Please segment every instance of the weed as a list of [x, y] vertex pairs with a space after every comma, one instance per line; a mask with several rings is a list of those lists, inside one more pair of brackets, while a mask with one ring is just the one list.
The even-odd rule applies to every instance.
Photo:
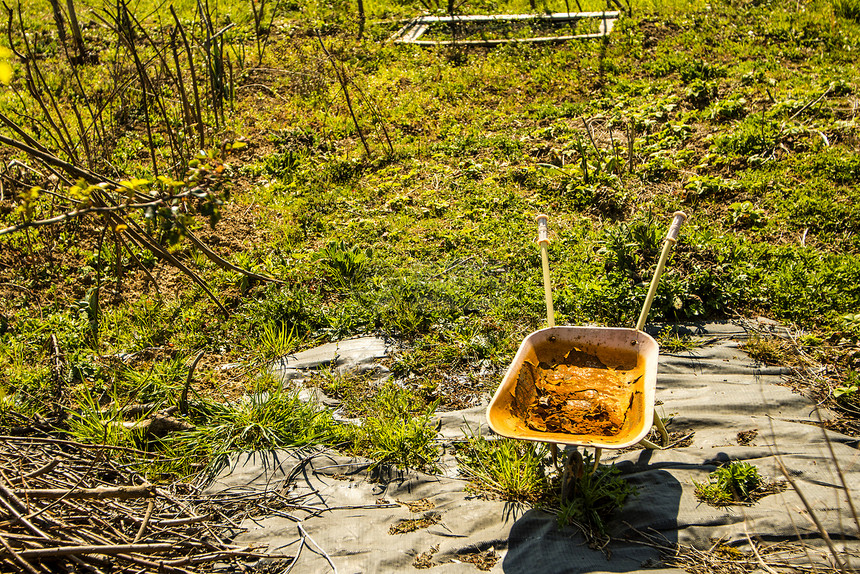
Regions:
[[839, 320], [840, 327], [850, 335], [852, 339], [857, 339], [860, 335], [860, 313], [853, 313], [842, 316]]
[[[602, 465], [592, 472], [584, 471], [572, 481], [572, 488], [568, 500], [562, 500], [557, 520], [560, 526], [576, 524], [590, 537], [602, 537], [606, 535], [613, 514], [622, 509], [628, 498], [635, 495], [639, 492], [621, 476], [619, 470], [613, 465]], [[583, 458], [583, 469], [590, 469], [594, 463], [590, 453]]]
[[317, 253], [317, 258], [324, 266], [332, 280], [342, 287], [353, 285], [362, 280], [369, 271], [373, 256], [373, 252], [370, 248], [362, 249], [355, 245], [347, 246], [346, 241], [330, 242]]
[[697, 346], [697, 342], [688, 335], [680, 335], [673, 329], [671, 325], [666, 325], [661, 331], [657, 338], [661, 351], [672, 353], [678, 353], [692, 349]]
[[99, 301], [99, 288], [93, 287], [87, 291], [86, 297], [74, 303], [73, 307], [80, 317], [86, 320], [89, 327], [89, 336], [91, 344], [97, 347], [99, 339], [99, 327], [101, 315]]
[[695, 107], [701, 109], [706, 107], [717, 95], [717, 86], [712, 82], [700, 79], [694, 79], [685, 89], [685, 96], [690, 103]]
[[608, 271], [620, 271], [635, 277], [639, 276], [640, 268], [660, 250], [661, 228], [657, 221], [652, 215], [635, 218], [630, 223], [620, 222], [614, 226], [606, 228], [605, 237], [597, 253], [604, 257], [604, 265]]
[[860, 373], [850, 369], [847, 374], [846, 379], [841, 385], [836, 386], [833, 390], [833, 396], [837, 402], [844, 406], [856, 408], [860, 403]]
[[664, 152], [659, 151], [652, 154], [642, 168], [642, 176], [643, 180], [649, 183], [659, 183], [665, 181], [669, 181], [675, 178], [680, 170], [678, 166], [670, 156]]
[[741, 97], [717, 100], [712, 104], [706, 114], [706, 116], [709, 120], [724, 122], [743, 118], [746, 114], [747, 99]]
[[299, 343], [299, 337], [296, 336], [296, 328], [294, 324], [290, 329], [284, 322], [278, 325], [268, 323], [263, 326], [263, 331], [260, 336], [261, 354], [264, 359], [270, 360], [285, 356], [296, 349]]
[[798, 341], [802, 346], [807, 347], [819, 347], [825, 342], [821, 338], [811, 334], [804, 334], [799, 336], [798, 337]]
[[777, 339], [769, 338], [757, 334], [753, 334], [741, 347], [752, 358], [760, 363], [774, 365], [783, 364], [786, 359], [786, 354], [782, 346]]
[[738, 126], [729, 133], [716, 136], [711, 150], [716, 153], [741, 157], [759, 159], [767, 158], [769, 153], [776, 147], [780, 126], [774, 121], [765, 119], [758, 115], [750, 115], [743, 119]]
[[686, 83], [691, 83], [696, 81], [711, 80], [726, 76], [727, 72], [725, 67], [717, 65], [698, 59], [683, 62], [680, 71], [681, 80]]
[[321, 312], [323, 306], [318, 294], [301, 285], [294, 286], [270, 286], [266, 288], [260, 300], [252, 300], [247, 302], [245, 309], [249, 321], [257, 327], [259, 333], [263, 333], [266, 326], [280, 330], [282, 326], [292, 332], [295, 328], [295, 336], [303, 337], [307, 333], [312, 332], [325, 325], [325, 320]]
[[712, 176], [703, 175], [699, 176], [694, 176], [690, 178], [684, 188], [687, 191], [686, 198], [689, 202], [692, 199], [716, 199], [735, 192], [740, 189], [740, 185], [735, 181], [725, 180], [717, 176]]
[[840, 402], [848, 404], [856, 403], [859, 395], [860, 397], [860, 385], [856, 383], [837, 386], [833, 392], [833, 396]]
[[507, 500], [535, 502], [548, 486], [544, 465], [548, 452], [545, 444], [504, 438], [495, 440], [489, 440], [471, 431], [467, 441], [456, 447], [456, 457], [464, 472], [475, 484], [479, 490], [492, 492]]
[[596, 214], [612, 217], [617, 217], [624, 212], [629, 200], [628, 195], [611, 185], [591, 184], [582, 184], [575, 180], [571, 180], [566, 184], [564, 193], [565, 205], [569, 205], [576, 210], [587, 211], [592, 211]]
[[708, 482], [695, 482], [695, 495], [702, 501], [715, 506], [723, 506], [735, 503], [746, 503], [753, 502], [753, 495], [764, 483], [756, 467], [746, 461], [734, 461], [710, 473]]
[[765, 214], [763, 209], [755, 207], [750, 201], [732, 203], [729, 207], [728, 220], [732, 227], [739, 228], [744, 228], [759, 227], [765, 225]]
[[432, 420], [432, 416], [438, 405], [438, 400], [432, 403], [421, 413], [414, 415], [408, 401], [404, 401], [401, 394], [389, 394], [387, 399], [383, 398], [380, 410], [365, 419], [357, 434], [354, 445], [357, 450], [375, 461], [374, 466], [382, 464], [404, 469], [414, 469], [432, 472], [438, 471], [438, 459], [441, 453], [440, 447], [436, 441], [436, 427]]

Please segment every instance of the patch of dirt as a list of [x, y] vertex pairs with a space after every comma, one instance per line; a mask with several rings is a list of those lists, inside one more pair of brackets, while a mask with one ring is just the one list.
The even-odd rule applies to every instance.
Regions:
[[691, 428], [686, 431], [669, 431], [669, 444], [664, 449], [677, 448], [683, 448], [692, 445], [695, 432]]
[[495, 566], [500, 557], [493, 548], [482, 551], [477, 550], [473, 551], [460, 551], [455, 558], [443, 559], [438, 562], [433, 562], [433, 557], [439, 550], [439, 544], [436, 544], [427, 551], [420, 553], [413, 561], [412, 566], [417, 569], [427, 569], [447, 563], [468, 563], [474, 565], [478, 571], [489, 571]]
[[537, 378], [535, 384], [537, 397], [526, 409], [526, 423], [531, 429], [546, 432], [557, 432], [605, 436], [615, 436], [620, 432], [633, 399], [635, 381], [640, 378], [626, 371], [618, 372], [604, 368], [593, 368], [568, 365], [558, 365], [548, 369], [539, 366], [536, 370]]
[[647, 19], [640, 22], [639, 27], [644, 37], [642, 44], [643, 48], [647, 50], [656, 46], [662, 41], [677, 34], [680, 29], [675, 23], [654, 19]]
[[860, 421], [846, 418], [847, 419], [832, 419], [824, 421], [821, 425], [823, 428], [853, 437], [860, 437]]
[[[41, 228], [38, 233], [22, 233], [4, 238], [0, 250], [0, 283], [4, 302], [0, 312], [10, 313], [7, 292], [15, 298], [13, 305], [62, 308], [82, 298], [89, 290], [98, 284], [96, 271], [99, 261], [93, 254], [98, 248], [100, 237], [104, 249], [114, 249], [117, 244], [111, 231], [102, 235], [102, 226], [95, 217], [85, 217], [65, 223]], [[144, 270], [135, 258], [120, 246], [123, 255], [118, 282], [115, 269], [110, 274], [114, 278], [102, 279], [100, 304], [104, 308], [117, 307], [125, 301], [133, 301], [154, 293], [153, 278], [163, 297], [177, 297], [190, 283], [190, 279], [177, 269], [160, 261]], [[271, 240], [258, 224], [262, 208], [255, 204], [226, 203], [222, 208], [222, 218], [214, 229], [200, 219], [201, 226], [197, 231], [198, 237], [223, 258]], [[197, 270], [190, 256], [187, 240], [184, 248], [174, 254], [205, 280], [206, 272]]]
[[250, 248], [271, 241], [271, 233], [258, 224], [264, 208], [256, 203], [247, 204], [227, 203], [222, 208], [222, 218], [213, 229], [207, 224], [198, 230], [197, 234], [200, 239], [223, 257], [238, 252], [246, 251]]

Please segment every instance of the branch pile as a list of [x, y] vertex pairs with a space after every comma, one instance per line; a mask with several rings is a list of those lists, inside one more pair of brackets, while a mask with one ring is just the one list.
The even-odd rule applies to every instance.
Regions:
[[31, 573], [132, 571], [139, 573], [182, 573], [216, 571], [244, 571], [264, 559], [286, 565], [295, 557], [268, 553], [253, 547], [232, 545], [228, 542], [243, 530], [238, 525], [252, 511], [277, 511], [290, 505], [283, 492], [271, 491], [237, 497], [205, 496], [188, 483], [175, 483], [167, 488], [156, 487], [129, 469], [128, 459], [153, 454], [114, 447], [91, 446], [59, 439], [0, 436], [0, 569]]

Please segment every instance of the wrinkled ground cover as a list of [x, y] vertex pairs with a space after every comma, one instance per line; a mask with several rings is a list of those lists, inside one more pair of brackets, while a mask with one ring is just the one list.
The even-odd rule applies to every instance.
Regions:
[[[618, 22], [610, 39], [535, 46], [512, 45], [491, 49], [429, 49], [385, 43], [398, 19], [419, 13], [417, 5], [370, 5], [364, 39], [359, 41], [352, 6], [287, 4], [276, 14], [262, 63], [257, 67], [249, 6], [214, 8], [218, 24], [237, 23], [227, 34], [235, 58], [236, 98], [220, 131], [210, 130], [211, 144], [242, 135], [250, 145], [230, 160], [232, 197], [214, 231], [199, 219], [201, 236], [236, 265], [281, 279], [286, 284], [262, 284], [213, 265], [193, 246], [176, 253], [197, 270], [231, 313], [226, 317], [185, 277], [143, 252], [120, 258], [110, 232], [102, 241], [100, 221], [91, 219], [0, 236], [0, 426], [6, 432], [66, 432], [82, 440], [132, 444], [166, 454], [163, 478], [187, 474], [230, 450], [322, 442], [403, 464], [433, 467], [432, 433], [420, 425], [404, 429], [383, 448], [367, 436], [335, 424], [327, 412], [307, 413], [261, 374], [273, 356], [366, 332], [388, 335], [402, 345], [390, 368], [408, 396], [398, 400], [351, 381], [325, 379], [319, 383], [356, 401], [375, 396], [376, 424], [455, 405], [458, 388], [491, 393], [524, 334], [546, 323], [533, 215], [550, 214], [556, 323], [632, 326], [645, 295], [671, 211], [683, 208], [690, 216], [657, 294], [649, 319], [663, 322], [765, 316], [797, 327], [796, 346], [769, 359], [816, 362], [826, 367], [805, 383], [851, 417], [859, 410], [853, 369], [859, 333], [860, 263], [857, 256], [857, 49], [860, 29], [849, 1], [801, 4], [784, 1], [637, 5]], [[197, 428], [158, 438], [115, 428], [127, 405], [178, 406], [191, 356], [206, 352], [195, 374], [188, 420]], [[129, 96], [130, 114], [102, 154], [100, 166], [111, 177], [152, 177], [141, 115]], [[28, 6], [23, 11], [51, 84], [62, 101], [67, 79], [50, 14]], [[23, 90], [19, 63], [12, 59], [18, 73], [0, 99], [0, 106], [50, 147], [43, 123]], [[23, 183], [4, 179], [3, 226], [20, 220], [18, 194], [41, 180], [29, 174]], [[81, 5], [84, 33], [108, 63], [113, 38]], [[370, 156], [361, 141], [331, 62], [342, 71]], [[525, 11], [526, 5], [463, 5], [463, 13]], [[91, 64], [82, 68], [93, 91], [109, 68]], [[172, 21], [163, 13], [140, 9], [137, 16], [166, 29]], [[149, 269], [161, 286], [158, 295], [139, 267]], [[191, 28], [194, 6], [176, 6]], [[248, 389], [268, 393], [227, 404]], [[2, 147], [5, 162], [20, 156]]]

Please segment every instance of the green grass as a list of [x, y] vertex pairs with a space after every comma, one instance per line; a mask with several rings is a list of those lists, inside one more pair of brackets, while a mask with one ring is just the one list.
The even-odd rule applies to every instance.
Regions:
[[191, 473], [195, 464], [206, 466], [210, 472], [217, 471], [227, 460], [230, 455], [242, 452], [303, 447], [310, 445], [334, 445], [349, 440], [351, 430], [333, 421], [330, 413], [314, 404], [301, 401], [297, 393], [272, 384], [260, 384], [247, 395], [233, 403], [219, 403], [207, 401], [192, 411], [190, 420], [198, 425], [194, 430], [170, 434], [158, 446], [165, 456], [176, 461], [164, 469], [182, 475]]
[[456, 451], [457, 460], [464, 469], [465, 475], [472, 480], [479, 491], [493, 493], [507, 500], [533, 502], [544, 496], [550, 484], [545, 469], [545, 460], [549, 453], [546, 445], [510, 439], [489, 440], [479, 435], [471, 435], [466, 443], [459, 445]]
[[[433, 469], [439, 453], [427, 414], [443, 382], [455, 378], [491, 386], [525, 334], [546, 323], [539, 254], [534, 243], [536, 212], [550, 214], [550, 258], [557, 323], [631, 326], [639, 314], [671, 212], [684, 208], [690, 216], [660, 284], [649, 320], [666, 323], [765, 315], [825, 339], [842, 337], [857, 344], [843, 320], [860, 306], [857, 127], [854, 111], [859, 73], [853, 49], [860, 37], [854, 2], [768, 3], [645, 2], [620, 18], [609, 41], [505, 46], [489, 50], [425, 49], [384, 43], [399, 19], [417, 15], [418, 4], [382, 2], [368, 5], [366, 37], [359, 41], [353, 6], [326, 3], [284, 4], [276, 14], [261, 59], [249, 7], [210, 1], [214, 28], [224, 30], [224, 113], [211, 104], [211, 80], [201, 51], [193, 52], [202, 100], [203, 145], [182, 101], [175, 64], [165, 35], [174, 20], [164, 8], [149, 0], [133, 8], [152, 38], [139, 34], [135, 45], [154, 85], [145, 104], [129, 49], [104, 24], [86, 25], [83, 36], [99, 59], [71, 69], [47, 4], [22, 6], [22, 18], [45, 83], [30, 93], [21, 59], [10, 57], [15, 74], [0, 93], [0, 110], [53, 154], [117, 181], [136, 179], [143, 195], [170, 186], [156, 183], [155, 168], [192, 194], [159, 212], [132, 211], [125, 229], [95, 217], [0, 236], [0, 426], [80, 408], [82, 388], [90, 389], [89, 422], [75, 431], [94, 442], [109, 410], [144, 400], [174, 406], [192, 355], [206, 351], [192, 387], [203, 405], [193, 422], [213, 447], [162, 444], [198, 466], [240, 448], [333, 442], [396, 466]], [[360, 334], [386, 335], [404, 345], [391, 362], [395, 382], [410, 390], [400, 403], [364, 380], [331, 383], [370, 431], [343, 431], [283, 395], [225, 396], [219, 362], [245, 365], [233, 388], [249, 388], [266, 362], [280, 355]], [[0, 229], [20, 222], [23, 214], [46, 219], [70, 207], [76, 176], [58, 184], [41, 163], [4, 145], [3, 152], [42, 173], [14, 167], [0, 203]], [[202, 277], [211, 296], [128, 235], [138, 226]], [[216, 265], [183, 236], [181, 222], [234, 265], [284, 281], [268, 284]], [[195, 2], [176, 2], [176, 10], [194, 46], [204, 38]], [[291, 411], [316, 421], [307, 435], [292, 436], [272, 418]], [[468, 12], [526, 12], [527, 1], [462, 6]], [[847, 374], [850, 348], [831, 346], [825, 360]], [[176, 46], [186, 96], [193, 111], [192, 81], [183, 46]], [[787, 359], [756, 342], [747, 348], [763, 361]], [[86, 20], [104, 13], [102, 4], [80, 1], [77, 8]], [[129, 365], [115, 358], [143, 351], [162, 355]], [[57, 339], [63, 372], [52, 373], [52, 334]], [[17, 51], [25, 50], [16, 17], [11, 35]], [[355, 121], [332, 65], [343, 72]], [[664, 337], [663, 347], [682, 350], [688, 341]], [[587, 1], [584, 10], [601, 10], [605, 4]], [[566, 11], [564, 3], [549, 3], [546, 10]], [[3, 126], [6, 137], [27, 138]]]
[[402, 469], [410, 469], [432, 472], [439, 471], [438, 460], [441, 454], [441, 446], [437, 439], [437, 430], [432, 418], [439, 401], [427, 402], [407, 390], [391, 384], [387, 384], [373, 390], [359, 412], [363, 413], [363, 424], [353, 431], [351, 448], [353, 452], [367, 456], [375, 461], [373, 466], [384, 465]]

